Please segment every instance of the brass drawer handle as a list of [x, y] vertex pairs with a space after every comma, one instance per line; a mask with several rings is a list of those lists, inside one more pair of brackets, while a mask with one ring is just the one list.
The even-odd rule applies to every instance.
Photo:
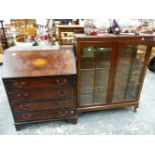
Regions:
[[25, 94], [17, 94], [17, 97], [28, 97], [30, 95], [27, 93], [23, 93]]
[[72, 114], [75, 112], [72, 110], [69, 112]]
[[26, 82], [25, 81], [18, 83], [19, 82], [15, 82], [14, 85], [19, 88], [20, 88], [26, 85]]
[[25, 86], [26, 84], [26, 82], [24, 81], [20, 83], [22, 84], [20, 85]]
[[60, 80], [58, 79], [57, 78], [56, 83], [60, 83]]
[[24, 105], [19, 105], [20, 108], [26, 109], [30, 107], [30, 105], [28, 104]]
[[63, 79], [63, 82], [67, 82], [67, 80], [65, 79]]
[[26, 93], [22, 96], [27, 97], [30, 95], [27, 93]]
[[65, 79], [58, 79], [57, 78], [56, 83], [61, 84], [63, 84], [68, 81]]
[[32, 116], [32, 114], [25, 114], [27, 115], [23, 114], [22, 117], [26, 119], [33, 117]]
[[17, 94], [17, 97], [21, 97], [21, 94]]

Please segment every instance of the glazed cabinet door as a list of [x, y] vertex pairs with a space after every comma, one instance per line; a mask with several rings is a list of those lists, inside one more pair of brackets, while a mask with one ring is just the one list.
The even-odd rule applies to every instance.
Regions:
[[147, 45], [139, 44], [127, 44], [129, 45], [119, 46], [119, 49], [118, 47], [119, 53], [118, 60], [116, 70], [116, 74], [114, 82], [113, 96], [112, 101], [113, 103], [117, 102], [136, 101], [138, 100], [138, 98], [142, 84], [142, 80], [145, 72], [145, 63], [147, 55], [148, 47]]
[[107, 104], [107, 94], [109, 77], [111, 62], [113, 47], [113, 45], [109, 43], [108, 44], [100, 43], [88, 43], [86, 44], [82, 44], [78, 50], [78, 65], [78, 95], [78, 99], [79, 107], [88, 106], [93, 106], [98, 105]]

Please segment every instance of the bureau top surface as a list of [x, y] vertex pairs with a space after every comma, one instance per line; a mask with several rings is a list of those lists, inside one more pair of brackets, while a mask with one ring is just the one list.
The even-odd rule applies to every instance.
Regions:
[[75, 39], [80, 41], [80, 40], [84, 41], [89, 40], [98, 40], [96, 39], [101, 40], [123, 40], [123, 41], [127, 39], [136, 39], [140, 40], [143, 39], [141, 40], [145, 39], [143, 40], [147, 39], [151, 39], [153, 42], [154, 40], [155, 35], [149, 34], [142, 34], [136, 35], [132, 33], [123, 33], [119, 35], [111, 34], [105, 34], [107, 33], [103, 34], [97, 35], [92, 36], [94, 35], [79, 34], [75, 34]]
[[3, 69], [2, 77], [5, 78], [11, 78], [30, 77], [40, 77], [45, 76], [64, 75], [69, 75], [76, 74], [76, 64], [72, 46], [67, 48], [59, 47], [58, 49], [48, 50], [22, 50], [18, 51], [14, 50], [6, 50], [4, 54]]

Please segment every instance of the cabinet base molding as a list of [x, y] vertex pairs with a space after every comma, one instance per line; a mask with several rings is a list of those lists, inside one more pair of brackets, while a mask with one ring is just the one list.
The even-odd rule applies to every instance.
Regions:
[[94, 111], [105, 110], [112, 109], [123, 108], [132, 107], [132, 106], [137, 109], [139, 104], [139, 102], [125, 102], [127, 103], [122, 103], [124, 104], [120, 103], [110, 104], [94, 106], [88, 107], [89, 106], [85, 107], [82, 107], [78, 108], [78, 112], [81, 112], [79, 113], [84, 112]]
[[27, 125], [40, 123], [47, 122], [56, 121], [60, 121], [61, 120], [66, 122], [69, 123], [76, 125], [78, 120], [78, 116], [74, 116], [76, 117], [66, 118], [59, 119], [61, 118], [57, 119], [53, 119], [45, 120], [33, 121], [16, 123], [14, 124], [17, 131], [18, 131], [27, 126]]

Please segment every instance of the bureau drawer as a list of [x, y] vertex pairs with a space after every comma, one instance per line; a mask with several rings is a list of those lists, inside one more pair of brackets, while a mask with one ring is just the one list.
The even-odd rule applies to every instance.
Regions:
[[17, 90], [26, 89], [24, 90], [28, 89], [45, 88], [57, 87], [74, 86], [76, 83], [76, 76], [60, 76], [62, 77], [57, 76], [57, 77], [42, 78], [28, 79], [24, 79], [8, 80], [4, 80], [5, 84], [5, 86], [9, 88], [8, 90], [10, 91]]
[[36, 100], [43, 100], [57, 98], [61, 97], [65, 97], [76, 96], [76, 92], [75, 88], [69, 87], [70, 88], [60, 89], [54, 89], [53, 87], [53, 90], [44, 90], [38, 91], [40, 90], [36, 91], [28, 91], [18, 92], [14, 92], [8, 93], [9, 98], [11, 102], [22, 101], [28, 101], [26, 102], [33, 100], [33, 101]]
[[16, 122], [27, 121], [32, 121], [43, 120], [52, 119], [63, 118], [72, 117], [77, 115], [77, 111], [74, 109], [67, 109], [63, 110], [57, 110], [47, 111], [33, 112], [17, 113], [14, 115]]
[[76, 106], [76, 98], [71, 98], [71, 99], [55, 100], [46, 101], [38, 102], [22, 103], [14, 103], [13, 102], [12, 107], [15, 112], [20, 111], [26, 111], [41, 110], [59, 109], [64, 108], [72, 108]]

